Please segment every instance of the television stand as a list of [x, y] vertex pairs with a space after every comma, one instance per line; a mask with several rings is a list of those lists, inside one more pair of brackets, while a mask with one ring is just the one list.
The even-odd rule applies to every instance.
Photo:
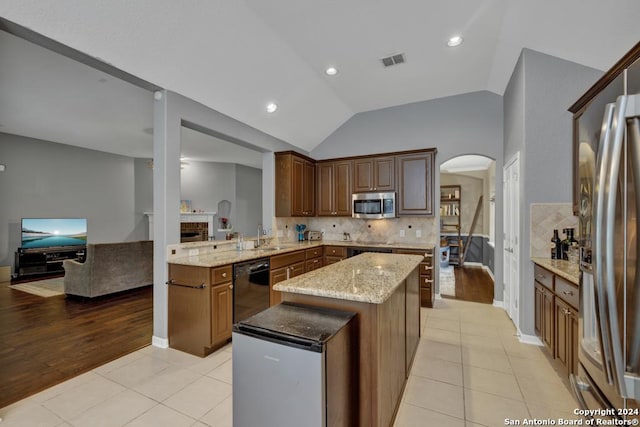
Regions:
[[80, 262], [84, 262], [86, 254], [86, 246], [75, 246], [73, 247], [54, 247], [38, 249], [26, 249], [20, 248], [15, 254], [15, 271], [18, 279], [23, 279], [27, 277], [32, 277], [45, 275], [49, 276], [51, 275], [64, 273], [63, 261], [67, 259], [76, 260]]

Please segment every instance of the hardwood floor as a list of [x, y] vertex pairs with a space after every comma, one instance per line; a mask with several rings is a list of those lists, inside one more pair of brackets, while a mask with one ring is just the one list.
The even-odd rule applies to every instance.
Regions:
[[455, 298], [461, 300], [482, 303], [492, 304], [494, 297], [494, 282], [490, 275], [482, 268], [478, 267], [472, 267], [465, 266], [454, 268], [455, 280], [456, 284], [455, 289]]
[[40, 297], [9, 288], [6, 281], [0, 285], [0, 408], [134, 351], [151, 343], [153, 316], [153, 305], [152, 286], [145, 287], [108, 296], [91, 299], [79, 299], [62, 295], [48, 298]]

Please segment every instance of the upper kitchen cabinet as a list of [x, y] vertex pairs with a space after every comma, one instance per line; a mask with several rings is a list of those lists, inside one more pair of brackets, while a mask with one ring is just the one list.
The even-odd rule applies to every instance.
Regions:
[[434, 203], [433, 194], [434, 180], [433, 176], [434, 172], [434, 164], [435, 150], [423, 150], [395, 156], [397, 173], [398, 189], [397, 212], [399, 216], [408, 215], [434, 215], [433, 209]]
[[315, 161], [300, 154], [291, 151], [275, 153], [275, 208], [277, 217], [308, 216], [315, 216]]
[[316, 180], [317, 184], [317, 216], [351, 216], [352, 208], [352, 166], [353, 162], [350, 160], [337, 160], [335, 161], [319, 161], [316, 166], [317, 172]]
[[393, 156], [369, 156], [371, 157], [358, 158], [353, 161], [353, 192], [365, 192], [378, 191], [382, 192], [395, 191], [395, 161]]
[[[624, 56], [571, 106], [569, 110], [573, 115], [573, 207], [574, 215], [579, 215], [581, 195], [583, 189], [585, 194], [590, 194], [589, 186], [593, 185], [588, 179], [581, 183], [579, 179], [579, 169], [595, 167], [588, 158], [595, 158], [595, 150], [598, 146], [599, 133], [589, 133], [588, 129], [600, 129], [606, 104], [615, 103], [618, 96], [625, 93], [631, 94], [640, 92], [640, 87], [633, 87], [634, 82], [638, 82], [640, 79], [629, 78], [625, 79], [625, 70], [628, 77], [640, 75], [640, 43], [638, 43]], [[588, 171], [583, 171], [583, 176], [591, 176]], [[583, 201], [583, 208], [587, 209], [588, 202]]]

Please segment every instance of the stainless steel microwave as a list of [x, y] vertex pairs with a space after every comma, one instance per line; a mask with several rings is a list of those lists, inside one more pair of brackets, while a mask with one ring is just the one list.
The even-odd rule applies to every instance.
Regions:
[[388, 218], [392, 218], [396, 217], [396, 192], [385, 192], [383, 193], [354, 193], [352, 196], [352, 217], [355, 218], [377, 219]]

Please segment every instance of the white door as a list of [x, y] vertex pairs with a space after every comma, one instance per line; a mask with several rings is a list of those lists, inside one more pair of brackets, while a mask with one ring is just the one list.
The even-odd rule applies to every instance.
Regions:
[[517, 328], [518, 327], [519, 293], [519, 244], [520, 240], [519, 231], [520, 200], [519, 173], [519, 154], [516, 154], [505, 166], [503, 172], [503, 212], [504, 236], [503, 249], [504, 247], [503, 266], [504, 296], [504, 307]]

